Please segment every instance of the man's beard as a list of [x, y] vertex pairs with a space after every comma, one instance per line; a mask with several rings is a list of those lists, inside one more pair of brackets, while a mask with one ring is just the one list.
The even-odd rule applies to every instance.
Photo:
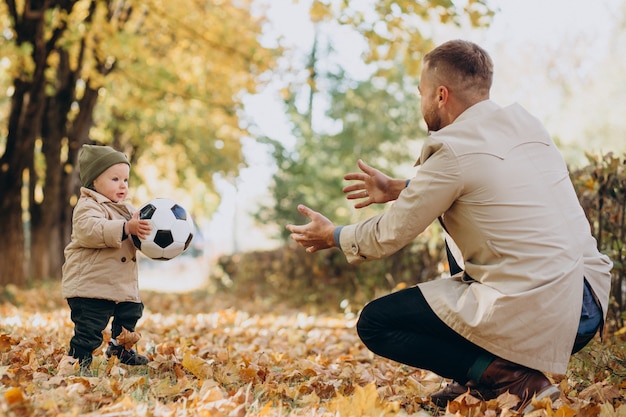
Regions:
[[439, 115], [435, 110], [431, 109], [425, 113], [423, 117], [429, 131], [434, 132], [440, 130], [442, 127], [442, 121]]

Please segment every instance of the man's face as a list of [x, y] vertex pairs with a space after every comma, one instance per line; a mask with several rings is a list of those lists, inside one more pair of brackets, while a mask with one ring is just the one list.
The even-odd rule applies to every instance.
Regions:
[[425, 122], [429, 131], [437, 131], [442, 128], [442, 119], [439, 112], [438, 87], [439, 87], [434, 76], [428, 71], [428, 64], [425, 64], [422, 69], [420, 80], [418, 88], [421, 98], [421, 111]]

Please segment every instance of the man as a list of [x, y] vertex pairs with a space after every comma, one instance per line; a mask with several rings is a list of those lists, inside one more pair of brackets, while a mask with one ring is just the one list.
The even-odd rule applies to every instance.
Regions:
[[508, 391], [521, 399], [516, 408], [525, 413], [533, 409], [532, 397], [558, 399], [560, 392], [543, 373], [564, 374], [572, 352], [584, 347], [602, 326], [609, 299], [611, 261], [599, 252], [568, 175], [566, 164], [542, 124], [518, 105], [500, 107], [489, 99], [493, 70], [492, 60], [483, 49], [471, 42], [456, 40], [444, 43], [425, 56], [419, 87], [422, 114], [430, 132], [417, 163], [420, 167], [411, 181], [392, 179], [359, 160], [361, 172], [348, 174], [345, 179], [358, 181], [344, 188], [350, 199], [364, 199], [354, 207], [395, 201], [384, 213], [353, 225], [338, 227], [321, 214], [301, 205], [297, 209], [312, 220], [307, 225], [287, 225], [291, 238], [311, 252], [338, 246], [351, 264], [383, 258], [402, 248], [439, 217], [450, 244], [457, 248], [463, 268], [450, 278], [434, 280], [374, 300], [363, 308], [356, 328], [364, 344], [376, 354], [419, 368], [428, 369], [454, 381], [431, 397], [440, 406], [468, 391], [486, 401]]

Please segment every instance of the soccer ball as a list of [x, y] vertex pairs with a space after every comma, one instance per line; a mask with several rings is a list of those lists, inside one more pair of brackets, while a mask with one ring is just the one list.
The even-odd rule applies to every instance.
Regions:
[[189, 246], [193, 238], [194, 226], [192, 219], [188, 212], [180, 205], [173, 200], [168, 198], [156, 198], [143, 205], [139, 210], [140, 214], [138, 218], [143, 219], [150, 220], [152, 228], [151, 232], [144, 240], [132, 234], [132, 238], [134, 244], [142, 253], [152, 259], [159, 260], [169, 260], [174, 258], [183, 253]]

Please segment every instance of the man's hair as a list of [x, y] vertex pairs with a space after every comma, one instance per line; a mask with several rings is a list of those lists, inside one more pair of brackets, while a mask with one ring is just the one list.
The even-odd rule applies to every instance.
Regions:
[[488, 97], [493, 78], [493, 63], [488, 53], [481, 47], [471, 42], [462, 40], [452, 40], [442, 44], [425, 55], [423, 60], [424, 64], [428, 64], [428, 70], [434, 75], [445, 85], [451, 89], [461, 89], [455, 94], [472, 96], [477, 95]]

